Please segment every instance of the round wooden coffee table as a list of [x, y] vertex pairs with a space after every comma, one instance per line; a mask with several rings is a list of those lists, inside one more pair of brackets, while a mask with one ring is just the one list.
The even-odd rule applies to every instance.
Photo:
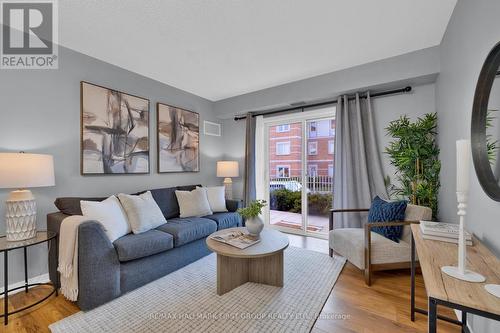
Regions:
[[260, 235], [260, 242], [242, 250], [230, 245], [213, 240], [209, 237], [232, 230], [247, 230], [243, 227], [220, 230], [214, 233], [208, 237], [206, 241], [208, 248], [217, 254], [217, 294], [221, 295], [247, 282], [253, 282], [276, 286], [283, 287], [284, 270], [283, 265], [283, 251], [289, 246], [289, 241], [287, 236], [278, 231], [270, 229], [264, 229]]

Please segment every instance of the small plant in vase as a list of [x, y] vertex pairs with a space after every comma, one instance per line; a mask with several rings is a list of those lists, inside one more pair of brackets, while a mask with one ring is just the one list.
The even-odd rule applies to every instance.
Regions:
[[267, 202], [264, 200], [253, 200], [247, 207], [238, 209], [237, 211], [245, 220], [245, 225], [249, 233], [253, 236], [258, 236], [262, 230], [264, 226], [262, 219], [258, 216], [262, 214], [262, 208], [266, 206]]

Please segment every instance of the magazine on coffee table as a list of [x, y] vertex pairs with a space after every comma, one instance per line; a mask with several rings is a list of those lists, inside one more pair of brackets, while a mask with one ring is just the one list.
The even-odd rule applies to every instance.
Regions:
[[247, 232], [239, 230], [235, 231], [229, 231], [218, 234], [210, 237], [212, 239], [216, 241], [230, 245], [236, 247], [240, 249], [244, 249], [257, 243], [260, 242], [260, 239], [256, 237], [251, 235]]

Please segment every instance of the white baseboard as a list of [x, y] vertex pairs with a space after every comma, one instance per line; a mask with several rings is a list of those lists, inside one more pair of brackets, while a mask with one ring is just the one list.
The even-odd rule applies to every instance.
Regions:
[[[458, 320], [461, 321], [462, 319], [462, 314], [460, 310], [456, 310], [456, 309], [454, 310]], [[470, 325], [470, 322], [468, 322], [467, 324], [468, 330], [469, 328], [470, 333], [474, 333]]]
[[[49, 274], [48, 273], [37, 276], [28, 279], [28, 283], [45, 283], [50, 282]], [[8, 286], [8, 289], [11, 289], [19, 287], [24, 286], [24, 281], [19, 281]], [[9, 295], [14, 294], [18, 292], [25, 290], [21, 288], [19, 289], [9, 293]], [[0, 289], [0, 293], [4, 293], [4, 288], [3, 285]], [[3, 295], [0, 295], [0, 298], [3, 298]]]

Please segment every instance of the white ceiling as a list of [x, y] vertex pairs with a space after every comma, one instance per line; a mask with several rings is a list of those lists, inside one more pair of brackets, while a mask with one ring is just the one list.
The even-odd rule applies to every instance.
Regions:
[[213, 0], [59, 0], [60, 44], [86, 54], [214, 101], [330, 72], [437, 45], [440, 43], [454, 7], [456, 0]]

